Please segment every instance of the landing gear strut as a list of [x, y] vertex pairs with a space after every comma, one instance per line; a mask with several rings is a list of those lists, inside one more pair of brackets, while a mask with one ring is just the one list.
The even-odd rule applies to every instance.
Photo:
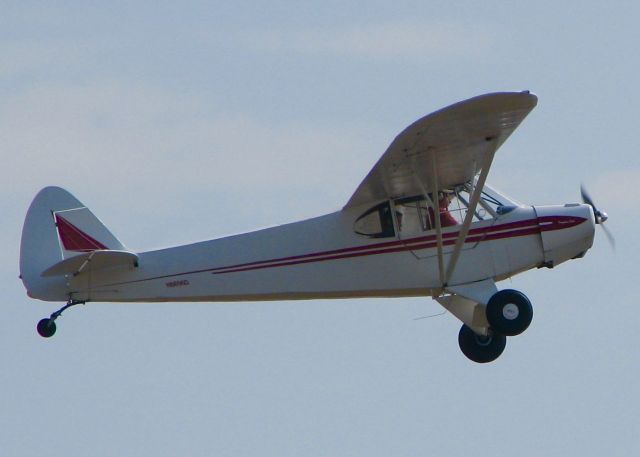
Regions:
[[44, 318], [39, 321], [37, 325], [37, 331], [39, 335], [45, 338], [48, 338], [54, 335], [56, 331], [56, 327], [55, 320], [67, 309], [73, 306], [80, 304], [84, 304], [86, 301], [80, 301], [69, 299], [65, 306], [60, 309], [52, 314], [51, 314], [49, 318]]

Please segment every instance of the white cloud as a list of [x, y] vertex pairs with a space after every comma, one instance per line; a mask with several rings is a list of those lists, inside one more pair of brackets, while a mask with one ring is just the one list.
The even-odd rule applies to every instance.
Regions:
[[476, 26], [471, 27], [466, 25], [450, 22], [435, 22], [400, 21], [356, 26], [291, 30], [282, 29], [256, 32], [245, 36], [248, 45], [259, 50], [269, 52], [292, 52], [317, 55], [335, 55], [349, 57], [360, 57], [370, 59], [407, 59], [452, 58], [479, 54], [488, 48], [493, 40], [490, 32]]

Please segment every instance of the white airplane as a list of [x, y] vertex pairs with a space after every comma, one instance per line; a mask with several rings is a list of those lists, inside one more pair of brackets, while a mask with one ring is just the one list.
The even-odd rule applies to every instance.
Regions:
[[146, 252], [131, 252], [78, 199], [59, 187], [46, 187], [37, 194], [26, 215], [21, 241], [20, 276], [30, 298], [66, 302], [65, 306], [39, 322], [36, 329], [42, 337], [51, 337], [56, 331], [55, 321], [68, 307], [89, 302], [219, 302], [334, 298], [431, 296], [463, 323], [458, 339], [461, 350], [469, 359], [481, 363], [493, 361], [504, 351], [507, 336], [519, 335], [529, 327], [533, 313], [530, 301], [519, 290], [498, 290], [495, 283], [532, 268], [549, 267], [583, 256], [593, 243], [595, 226], [607, 220], [606, 213], [597, 210], [584, 190], [582, 203], [548, 206], [525, 206], [491, 188], [485, 182], [496, 151], [536, 105], [537, 97], [527, 91], [488, 94], [462, 101], [419, 119], [399, 134], [341, 210], [315, 218], [234, 236]]

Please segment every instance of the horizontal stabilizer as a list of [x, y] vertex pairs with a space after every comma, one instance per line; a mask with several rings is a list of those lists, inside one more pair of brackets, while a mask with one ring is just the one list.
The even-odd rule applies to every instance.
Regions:
[[41, 276], [45, 277], [67, 275], [76, 275], [90, 268], [93, 271], [121, 266], [122, 267], [126, 266], [131, 267], [137, 266], [138, 260], [138, 256], [130, 251], [112, 250], [96, 250], [65, 259], [59, 262], [42, 272]]

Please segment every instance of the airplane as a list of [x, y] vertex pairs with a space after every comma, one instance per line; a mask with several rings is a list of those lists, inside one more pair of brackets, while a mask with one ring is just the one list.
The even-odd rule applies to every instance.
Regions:
[[554, 267], [566, 261], [583, 257], [594, 241], [595, 226], [608, 220], [606, 213], [597, 209], [586, 190], [582, 189], [583, 202], [540, 207], [519, 203], [485, 183], [496, 152], [537, 104], [537, 97], [528, 91], [489, 93], [458, 102], [417, 120], [396, 137], [341, 210], [315, 218], [223, 238], [144, 252], [128, 250], [85, 205], [61, 187], [46, 187], [37, 194], [27, 212], [23, 228], [20, 255], [20, 276], [30, 298], [67, 304], [37, 324], [37, 333], [47, 339], [56, 333], [56, 321], [67, 308], [90, 302], [218, 302], [430, 296], [462, 322], [457, 341], [465, 357], [480, 364], [494, 361], [505, 351], [506, 338], [524, 333], [533, 319], [533, 306], [521, 291], [497, 288], [496, 283], [533, 268]]

